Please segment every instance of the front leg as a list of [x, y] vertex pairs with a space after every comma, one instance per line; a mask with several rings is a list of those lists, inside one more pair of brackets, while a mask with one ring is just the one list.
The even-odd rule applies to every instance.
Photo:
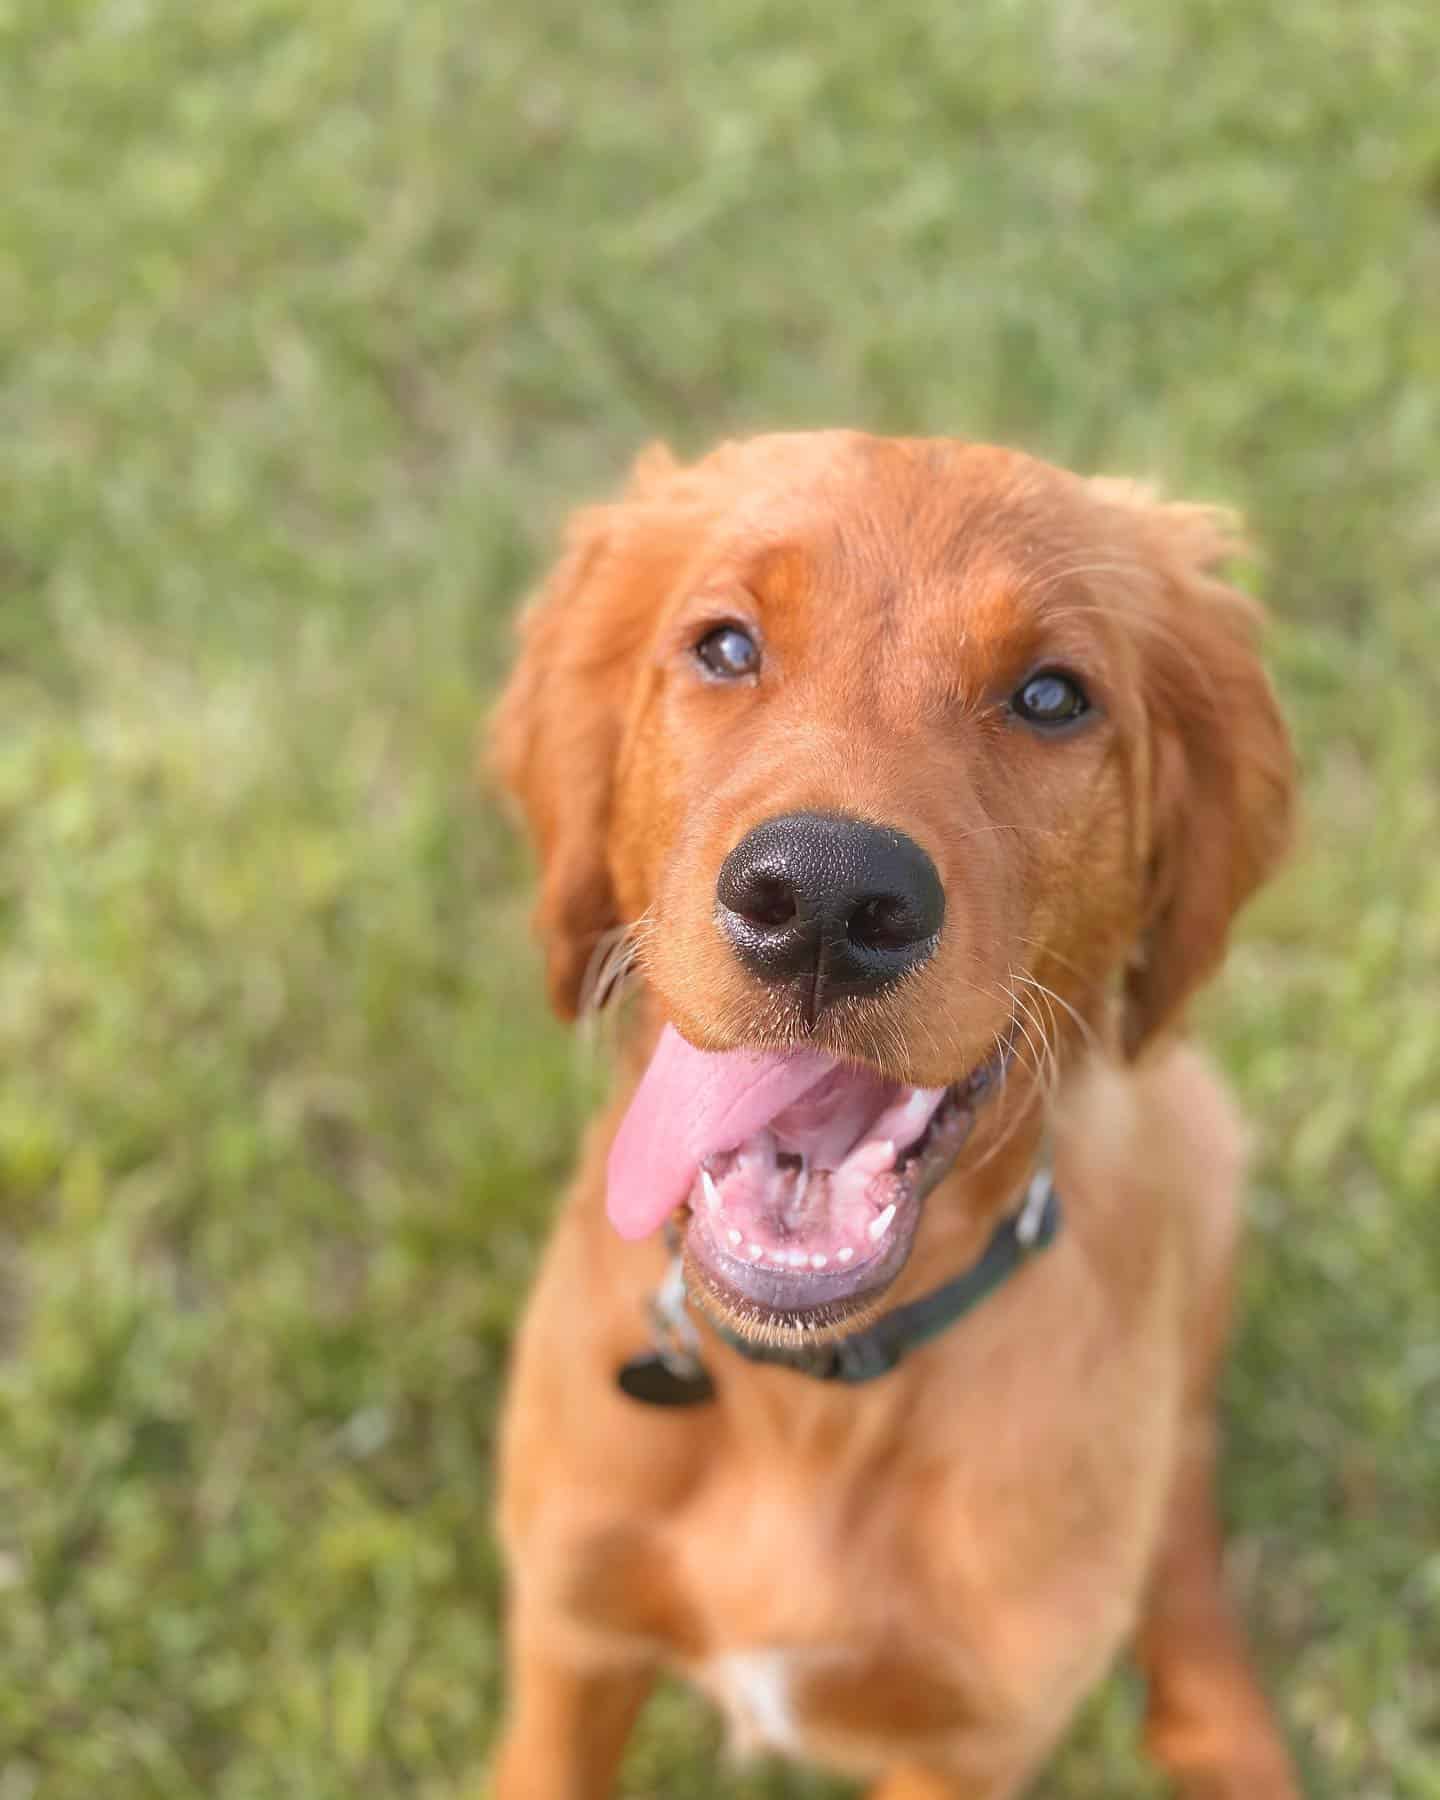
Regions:
[[492, 1770], [490, 1791], [494, 1800], [603, 1800], [611, 1793], [629, 1735], [657, 1674], [651, 1663], [603, 1663], [585, 1660], [566, 1644], [562, 1634], [546, 1631], [541, 1621], [515, 1617], [509, 1633], [509, 1698], [507, 1718]]
[[1221, 1531], [1213, 1493], [1214, 1433], [1208, 1421], [1194, 1424], [1177, 1473], [1166, 1529], [1137, 1643], [1138, 1656], [1149, 1685], [1145, 1730], [1146, 1749], [1174, 1780], [1180, 1800], [1299, 1800], [1300, 1791], [1288, 1750], [1250, 1664], [1244, 1641], [1224, 1589]]

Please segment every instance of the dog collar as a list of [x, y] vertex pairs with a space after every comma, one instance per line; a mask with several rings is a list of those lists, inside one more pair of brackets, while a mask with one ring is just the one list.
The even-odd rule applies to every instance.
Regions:
[[[747, 1360], [787, 1368], [822, 1381], [859, 1385], [889, 1373], [913, 1350], [935, 1338], [979, 1305], [1037, 1252], [1053, 1242], [1061, 1223], [1060, 1200], [1048, 1168], [1032, 1176], [1020, 1207], [999, 1224], [979, 1259], [961, 1274], [918, 1299], [881, 1316], [873, 1325], [842, 1339], [810, 1348], [790, 1349], [753, 1343], [719, 1327], [719, 1334]], [[686, 1308], [681, 1258], [675, 1255], [651, 1304], [653, 1352], [630, 1360], [618, 1371], [618, 1384], [629, 1397], [646, 1404], [672, 1406], [700, 1404], [713, 1398], [714, 1385], [699, 1356], [700, 1340]]]

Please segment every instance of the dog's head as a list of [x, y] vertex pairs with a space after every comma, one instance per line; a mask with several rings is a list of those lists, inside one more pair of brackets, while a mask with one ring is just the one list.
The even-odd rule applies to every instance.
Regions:
[[744, 1329], [835, 1327], [886, 1288], [905, 1261], [924, 1193], [961, 1153], [977, 1155], [1036, 1103], [1080, 1036], [1135, 1057], [1176, 1022], [1188, 997], [1220, 960], [1231, 918], [1280, 856], [1289, 832], [1293, 776], [1287, 736], [1253, 646], [1256, 608], [1211, 572], [1234, 547], [1221, 516], [990, 447], [824, 433], [729, 444], [691, 469], [654, 450], [641, 460], [624, 501], [579, 516], [566, 555], [526, 619], [522, 656], [497, 718], [498, 765], [527, 815], [541, 861], [540, 929], [556, 1008], [573, 1015], [598, 947], [633, 926], [639, 966], [666, 1029], [615, 1145], [609, 1210], [620, 1230], [639, 1236], [689, 1206], [688, 1254], [712, 1306]]

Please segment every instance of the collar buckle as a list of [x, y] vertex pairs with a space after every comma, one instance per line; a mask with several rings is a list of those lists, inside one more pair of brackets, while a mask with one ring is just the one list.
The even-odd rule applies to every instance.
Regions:
[[654, 1349], [660, 1360], [671, 1373], [682, 1380], [693, 1380], [703, 1372], [700, 1337], [687, 1308], [682, 1256], [677, 1252], [672, 1255], [662, 1279], [650, 1303], [650, 1316]]
[[1053, 1179], [1048, 1168], [1042, 1167], [1032, 1177], [1019, 1213], [1015, 1217], [1014, 1230], [1017, 1243], [1027, 1251], [1034, 1247], [1041, 1234], [1054, 1193]]

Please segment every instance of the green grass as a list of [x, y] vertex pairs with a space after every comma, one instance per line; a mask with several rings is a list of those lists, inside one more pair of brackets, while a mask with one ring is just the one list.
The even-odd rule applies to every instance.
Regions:
[[[1157, 475], [1180, 493], [1241, 503], [1262, 542], [1275, 665], [1303, 749], [1309, 826], [1303, 858], [1257, 908], [1205, 1023], [1259, 1130], [1252, 1252], [1228, 1400], [1234, 1573], [1266, 1669], [1319, 1800], [1440, 1797], [1440, 291], [1440, 23], [1429, 0], [899, 0], [881, 7], [466, 5], [457, 0], [0, 1], [0, 1344], [0, 1800], [441, 1800], [476, 1782], [497, 1715], [496, 1561], [486, 1527], [496, 1385], [540, 1236], [598, 1078], [541, 1013], [520, 853], [468, 781], [473, 724], [507, 657], [507, 617], [572, 502], [606, 491], [649, 436], [694, 450], [735, 429], [832, 423], [1005, 438], [1078, 466]], [[832, 1794], [790, 1771], [718, 1774], [714, 1725], [678, 1690], [653, 1708], [626, 1775], [631, 1798]], [[1044, 1791], [1127, 1800], [1155, 1792], [1134, 1753], [1135, 1694], [1122, 1680], [1090, 1710]]]

